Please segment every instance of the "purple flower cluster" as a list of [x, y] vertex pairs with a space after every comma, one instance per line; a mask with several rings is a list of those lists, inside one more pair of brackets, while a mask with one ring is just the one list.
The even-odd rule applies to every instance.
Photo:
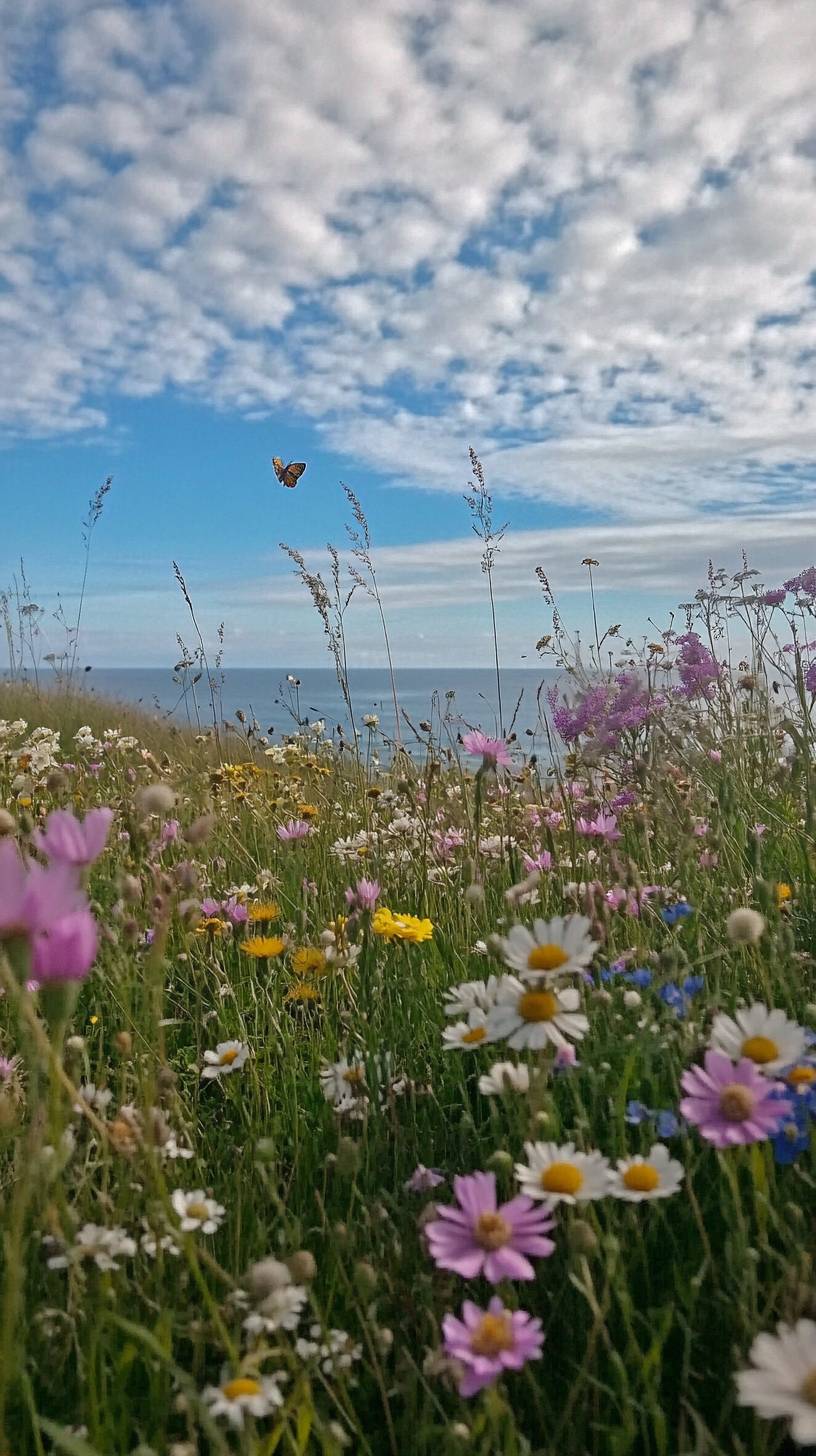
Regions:
[[699, 695], [709, 700], [713, 695], [714, 690], [721, 673], [721, 668], [709, 650], [702, 642], [698, 634], [694, 632], [689, 632], [678, 637], [675, 641], [679, 651], [676, 661], [676, 667], [680, 677], [680, 684], [678, 691], [681, 696], [690, 699]]
[[618, 675], [612, 684], [600, 684], [586, 689], [572, 705], [559, 702], [557, 688], [549, 689], [548, 696], [554, 725], [561, 738], [570, 744], [582, 736], [592, 738], [601, 749], [608, 750], [617, 748], [624, 733], [635, 730], [645, 724], [651, 715], [665, 706], [665, 699], [660, 695], [655, 695], [637, 674], [624, 672]]
[[783, 583], [784, 590], [812, 600], [816, 599], [816, 566], [812, 566]]

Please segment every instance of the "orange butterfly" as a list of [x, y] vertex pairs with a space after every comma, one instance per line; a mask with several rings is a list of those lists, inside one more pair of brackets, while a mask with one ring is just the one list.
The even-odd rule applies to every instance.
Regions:
[[272, 462], [277, 478], [282, 485], [288, 488], [295, 488], [299, 479], [306, 469], [306, 464], [302, 462], [291, 462], [285, 465], [281, 457], [273, 457]]

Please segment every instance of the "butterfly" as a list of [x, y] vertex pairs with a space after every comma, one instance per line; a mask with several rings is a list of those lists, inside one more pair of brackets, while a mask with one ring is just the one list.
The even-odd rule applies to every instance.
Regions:
[[299, 479], [306, 469], [306, 464], [302, 462], [291, 462], [285, 465], [280, 457], [273, 457], [272, 464], [279, 482], [287, 488], [295, 488]]

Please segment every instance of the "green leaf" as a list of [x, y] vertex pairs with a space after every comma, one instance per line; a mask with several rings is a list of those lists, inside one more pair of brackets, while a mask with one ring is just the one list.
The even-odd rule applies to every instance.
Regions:
[[69, 1456], [104, 1456], [98, 1450], [84, 1439], [71, 1433], [58, 1424], [44, 1417], [37, 1415], [36, 1419], [40, 1428], [51, 1440], [58, 1450], [65, 1452]]

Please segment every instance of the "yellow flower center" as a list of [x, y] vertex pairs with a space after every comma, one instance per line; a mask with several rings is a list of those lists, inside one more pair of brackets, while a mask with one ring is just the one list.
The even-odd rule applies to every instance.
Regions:
[[652, 1192], [660, 1185], [660, 1176], [653, 1165], [645, 1163], [635, 1163], [623, 1174], [623, 1184], [632, 1191], [641, 1192]]
[[536, 945], [531, 951], [528, 957], [527, 964], [529, 970], [551, 972], [558, 969], [569, 961], [569, 956], [560, 945], [553, 943]]
[[550, 1193], [573, 1195], [581, 1188], [584, 1182], [584, 1177], [577, 1165], [567, 1162], [555, 1162], [541, 1172], [539, 1181], [542, 1189]]
[[764, 1065], [776, 1059], [779, 1055], [779, 1048], [773, 1040], [765, 1036], [757, 1035], [749, 1038], [744, 1041], [741, 1048], [742, 1055], [748, 1058], [757, 1064]]
[[351, 1085], [359, 1085], [364, 1079], [364, 1069], [359, 1066], [354, 1066], [346, 1069], [342, 1076], [344, 1081]]
[[792, 892], [789, 884], [781, 882], [776, 887], [777, 900], [780, 905], [790, 900]]
[[805, 1377], [801, 1384], [799, 1391], [800, 1398], [812, 1405], [816, 1406], [816, 1367], [813, 1367]]
[[474, 1235], [477, 1243], [487, 1251], [493, 1251], [505, 1246], [512, 1236], [512, 1227], [500, 1214], [493, 1212], [485, 1212], [478, 1216], [474, 1225]]
[[789, 1084], [794, 1086], [803, 1085], [811, 1085], [816, 1079], [816, 1068], [805, 1065], [792, 1067], [787, 1075], [786, 1079]]
[[258, 1381], [247, 1377], [240, 1377], [230, 1381], [221, 1387], [222, 1393], [228, 1400], [233, 1401], [245, 1397], [255, 1396], [261, 1394], [262, 1387]]
[[206, 1220], [209, 1216], [209, 1210], [204, 1202], [197, 1201], [187, 1204], [186, 1211], [187, 1216], [200, 1220]]
[[558, 1002], [556, 996], [550, 992], [531, 992], [524, 993], [519, 1001], [517, 1009], [520, 1016], [527, 1022], [541, 1022], [553, 1020], [558, 1011]]
[[500, 1315], [487, 1313], [483, 1315], [479, 1323], [471, 1334], [470, 1343], [471, 1351], [480, 1356], [494, 1357], [502, 1352], [513, 1348], [514, 1340], [511, 1321], [508, 1315], [504, 1313]]
[[742, 1083], [733, 1083], [727, 1085], [722, 1089], [719, 1101], [720, 1112], [728, 1121], [737, 1122], [745, 1120], [753, 1110], [755, 1102], [755, 1097], [752, 1091]]
[[474, 1026], [462, 1035], [461, 1039], [463, 1044], [472, 1045], [481, 1042], [487, 1036], [487, 1030], [485, 1026]]
[[234, 1048], [230, 1048], [221, 1053], [219, 1060], [219, 1065], [224, 1065], [229, 1066], [234, 1062], [238, 1055], [238, 1049]]

